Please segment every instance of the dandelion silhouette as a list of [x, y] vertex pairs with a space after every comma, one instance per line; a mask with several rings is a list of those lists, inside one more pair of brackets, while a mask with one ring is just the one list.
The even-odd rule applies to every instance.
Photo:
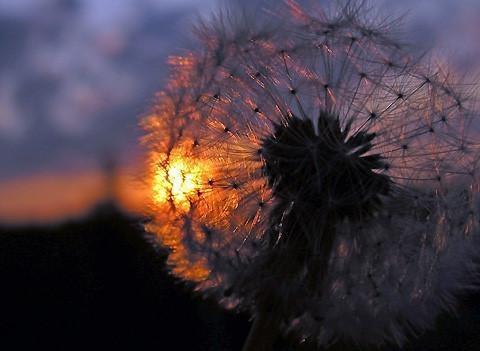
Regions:
[[168, 263], [174, 275], [192, 284], [195, 290], [229, 308], [250, 312], [255, 320], [244, 350], [270, 350], [278, 332], [326, 347], [340, 340], [361, 345], [403, 344], [409, 334], [431, 328], [440, 312], [454, 309], [457, 294], [476, 286], [478, 271], [477, 266], [480, 205], [478, 167], [480, 152], [477, 114], [471, 92], [443, 67], [413, 56], [392, 34], [396, 23], [373, 19], [365, 5], [351, 1], [330, 13], [310, 8], [305, 10], [291, 0], [281, 10], [267, 9], [264, 17], [243, 11], [227, 11], [196, 28], [202, 48], [180, 57], [171, 57], [171, 77], [150, 115], [144, 119], [145, 142], [150, 148], [150, 177], [153, 191], [152, 220], [146, 227], [162, 245], [170, 249]]

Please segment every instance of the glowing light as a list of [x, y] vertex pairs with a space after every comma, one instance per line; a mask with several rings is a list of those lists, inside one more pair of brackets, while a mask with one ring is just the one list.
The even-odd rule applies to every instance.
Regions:
[[200, 197], [202, 187], [205, 183], [205, 177], [208, 167], [197, 160], [192, 159], [184, 156], [181, 150], [175, 150], [183, 155], [173, 154], [168, 158], [156, 155], [156, 165], [153, 171], [152, 186], [152, 197], [154, 204], [160, 207], [166, 205], [172, 205], [176, 208], [173, 213], [169, 211], [158, 211], [157, 216], [162, 223], [161, 225], [157, 225], [151, 224], [148, 229], [156, 233], [162, 244], [170, 248], [171, 252], [168, 261], [176, 275], [183, 277], [185, 279], [198, 282], [205, 281], [208, 277], [210, 273], [206, 259], [200, 257], [192, 262], [189, 258], [188, 252], [183, 244], [183, 233], [180, 228], [165, 218], [190, 210], [193, 202]]
[[190, 205], [190, 200], [200, 189], [202, 183], [201, 176], [201, 166], [190, 164], [184, 159], [177, 158], [171, 160], [164, 165], [157, 166], [153, 177], [153, 200], [158, 205], [172, 202], [175, 206], [188, 211]]

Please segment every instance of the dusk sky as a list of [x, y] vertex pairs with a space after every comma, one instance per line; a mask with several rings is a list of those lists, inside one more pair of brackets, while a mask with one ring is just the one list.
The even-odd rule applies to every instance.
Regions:
[[[16, 223], [57, 220], [77, 215], [104, 196], [102, 174], [106, 160], [113, 161], [119, 169], [125, 206], [139, 210], [143, 196], [138, 187], [127, 190], [140, 176], [138, 169], [142, 152], [137, 142], [142, 133], [138, 125], [139, 118], [147, 112], [155, 92], [162, 88], [166, 72], [166, 60], [169, 54], [181, 53], [184, 48], [188, 49], [191, 24], [197, 14], [206, 15], [220, 3], [212, 0], [2, 0], [0, 4], [0, 195], [0, 222], [12, 222]], [[379, 11], [393, 16], [406, 13], [405, 36], [424, 49], [432, 48], [461, 72], [466, 69], [479, 71], [480, 0], [383, 0], [371, 2], [379, 5]]]

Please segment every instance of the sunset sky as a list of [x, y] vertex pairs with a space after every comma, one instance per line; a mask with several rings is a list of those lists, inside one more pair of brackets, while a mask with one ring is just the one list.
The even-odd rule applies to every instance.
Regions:
[[[107, 195], [110, 182], [115, 182], [114, 194], [128, 211], [137, 213], [141, 211], [144, 198], [150, 195], [143, 185], [141, 175], [142, 151], [138, 143], [141, 133], [138, 123], [139, 118], [148, 112], [154, 93], [161, 88], [165, 77], [167, 56], [190, 47], [190, 27], [197, 14], [206, 15], [217, 6], [215, 0], [2, 0], [0, 6], [0, 223], [48, 223], [82, 215]], [[467, 69], [478, 73], [480, 67], [480, 21], [480, 0], [383, 0], [371, 2], [379, 5], [380, 12], [395, 15], [406, 13], [404, 35], [421, 48], [434, 50], [461, 72]], [[112, 161], [118, 171], [112, 173], [105, 170]], [[105, 178], [114, 173], [114, 181]]]

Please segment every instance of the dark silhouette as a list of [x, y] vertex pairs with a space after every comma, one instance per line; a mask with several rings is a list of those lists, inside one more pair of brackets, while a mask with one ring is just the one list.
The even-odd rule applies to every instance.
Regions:
[[126, 217], [111, 204], [100, 205], [87, 219], [45, 228], [30, 228], [0, 229], [0, 348], [12, 350], [42, 348], [53, 350], [89, 349], [172, 350], [236, 350], [247, 332], [247, 322], [245, 318], [225, 313], [206, 302], [192, 300], [183, 287], [167, 274], [164, 268], [164, 255], [156, 250], [144, 237], [139, 220]]
[[[140, 220], [127, 217], [109, 203], [97, 207], [88, 218], [47, 228], [0, 228], [0, 348], [7, 350], [26, 350], [47, 348], [51, 350], [94, 349], [167, 350], [206, 350], [219, 351], [240, 350], [249, 326], [246, 317], [222, 311], [213, 303], [196, 298], [192, 299], [184, 286], [167, 274], [164, 267], [165, 255], [157, 250], [145, 239]], [[480, 296], [471, 296], [464, 299], [457, 318], [447, 317], [440, 319], [437, 329], [413, 341], [404, 348], [408, 351], [467, 350], [480, 350]], [[307, 344], [299, 348], [286, 344], [280, 339], [275, 350], [316, 350]]]

